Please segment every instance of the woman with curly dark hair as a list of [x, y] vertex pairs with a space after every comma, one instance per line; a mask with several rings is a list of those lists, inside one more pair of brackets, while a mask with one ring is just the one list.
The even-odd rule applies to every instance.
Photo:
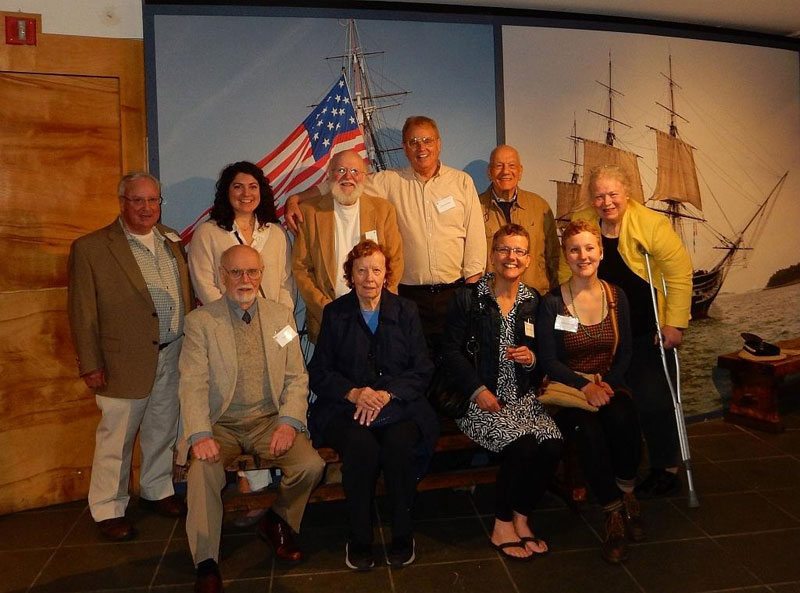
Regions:
[[200, 301], [205, 304], [220, 298], [225, 290], [218, 273], [221, 254], [228, 248], [237, 244], [249, 245], [260, 253], [265, 265], [260, 288], [263, 297], [282, 303], [293, 309], [295, 289], [291, 274], [290, 245], [286, 232], [278, 222], [275, 210], [273, 193], [262, 170], [251, 162], [241, 161], [225, 166], [216, 184], [215, 198], [210, 213], [210, 219], [198, 227], [188, 247], [189, 268], [195, 293]]

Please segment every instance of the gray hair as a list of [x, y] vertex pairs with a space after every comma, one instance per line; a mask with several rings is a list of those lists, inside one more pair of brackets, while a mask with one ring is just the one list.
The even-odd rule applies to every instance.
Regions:
[[136, 172], [131, 172], [123, 176], [120, 180], [117, 187], [117, 197], [124, 197], [127, 190], [128, 185], [133, 182], [140, 179], [148, 179], [154, 183], [158, 189], [160, 195], [161, 191], [161, 183], [157, 178], [149, 173], [142, 171], [134, 171]]

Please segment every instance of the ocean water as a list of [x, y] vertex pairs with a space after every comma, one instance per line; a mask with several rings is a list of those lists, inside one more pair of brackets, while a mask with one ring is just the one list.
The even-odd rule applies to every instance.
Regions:
[[800, 283], [779, 288], [738, 294], [720, 294], [712, 306], [709, 319], [691, 321], [679, 352], [681, 367], [681, 390], [684, 412], [687, 417], [716, 413], [722, 410], [730, 394], [729, 372], [716, 368], [717, 356], [740, 350], [743, 343], [740, 333], [747, 332], [757, 334], [768, 342], [772, 342], [800, 337]]

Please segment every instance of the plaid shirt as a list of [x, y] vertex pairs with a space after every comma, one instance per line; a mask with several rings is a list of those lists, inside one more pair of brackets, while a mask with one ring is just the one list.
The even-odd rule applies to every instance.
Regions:
[[159, 321], [159, 343], [164, 344], [172, 342], [182, 335], [183, 331], [184, 303], [183, 305], [178, 267], [173, 254], [166, 245], [164, 236], [154, 227], [156, 255], [154, 254], [122, 224], [129, 245], [139, 267], [156, 310]]

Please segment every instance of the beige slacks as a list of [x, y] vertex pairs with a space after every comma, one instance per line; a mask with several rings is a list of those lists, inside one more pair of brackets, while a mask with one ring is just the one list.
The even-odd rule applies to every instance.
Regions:
[[282, 475], [278, 496], [271, 509], [287, 522], [294, 531], [298, 532], [306, 505], [311, 492], [321, 478], [325, 464], [311, 444], [306, 434], [298, 433], [292, 446], [282, 457], [272, 457], [269, 451], [270, 439], [278, 424], [277, 415], [250, 421], [238, 421], [227, 424], [219, 423], [213, 425], [212, 430], [221, 450], [220, 461], [215, 463], [192, 459], [187, 479], [188, 484], [188, 510], [186, 529], [190, 548], [195, 564], [207, 559], [218, 560], [223, 509], [221, 491], [225, 484], [224, 467], [241, 453], [256, 453], [265, 461], [281, 469]]
[[96, 440], [88, 498], [91, 515], [96, 522], [124, 516], [129, 500], [128, 490], [130, 478], [132, 453], [137, 431], [140, 436], [141, 459], [140, 484], [140, 496], [150, 500], [159, 500], [174, 494], [172, 479], [174, 445], [177, 439], [180, 407], [178, 396], [178, 360], [183, 339], [179, 338], [159, 352], [155, 381], [150, 394], [141, 399], [127, 399], [96, 395], [96, 402], [102, 414], [96, 430]]

